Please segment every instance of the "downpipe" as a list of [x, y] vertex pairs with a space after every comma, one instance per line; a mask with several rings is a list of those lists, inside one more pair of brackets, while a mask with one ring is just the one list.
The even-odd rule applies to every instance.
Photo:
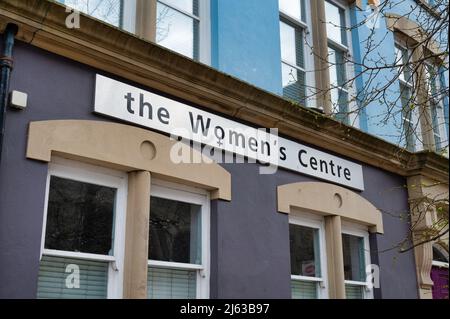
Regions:
[[13, 24], [8, 24], [5, 29], [3, 36], [3, 49], [0, 56], [0, 163], [2, 156], [3, 143], [5, 132], [5, 128], [6, 108], [8, 103], [8, 99], [10, 82], [10, 77], [13, 67], [13, 56], [12, 56], [15, 38], [15, 36], [17, 33], [18, 29], [17, 25]]

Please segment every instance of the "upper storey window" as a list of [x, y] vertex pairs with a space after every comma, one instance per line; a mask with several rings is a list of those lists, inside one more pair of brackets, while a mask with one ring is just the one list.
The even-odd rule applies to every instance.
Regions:
[[[209, 0], [145, 0], [145, 6], [138, 0], [57, 0], [70, 7], [103, 21], [149, 40], [190, 58], [208, 64], [210, 63], [210, 48], [209, 13]], [[144, 18], [138, 19], [139, 16]]]
[[200, 21], [199, 12], [199, 0], [165, 0], [157, 2], [156, 31], [156, 43], [196, 60], [199, 60], [199, 25]]
[[305, 0], [279, 0], [280, 20], [280, 36], [281, 58], [283, 96], [288, 99], [306, 106], [311, 106], [306, 98], [309, 94], [314, 82], [314, 76], [313, 72], [308, 72], [307, 66], [313, 66], [312, 62], [308, 60], [310, 57], [310, 44], [312, 42], [307, 40], [310, 35], [309, 27], [306, 15], [307, 9]]
[[85, 13], [100, 20], [104, 21], [117, 27], [123, 27], [124, 20], [124, 16], [123, 12], [126, 1], [120, 0], [58, 0], [62, 3], [81, 12]]
[[348, 83], [346, 56], [349, 50], [348, 47], [347, 30], [346, 15], [345, 9], [333, 2], [325, 1], [326, 26], [328, 43], [328, 54], [330, 85], [330, 92], [333, 111], [336, 118], [348, 124], [349, 122], [349, 114], [350, 110], [349, 105], [349, 92], [346, 84]]

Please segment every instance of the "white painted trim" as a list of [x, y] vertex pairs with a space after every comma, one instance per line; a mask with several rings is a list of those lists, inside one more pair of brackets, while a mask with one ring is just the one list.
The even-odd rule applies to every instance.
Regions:
[[327, 262], [326, 250], [325, 241], [325, 229], [323, 217], [315, 214], [308, 213], [307, 211], [299, 210], [293, 210], [289, 216], [289, 224], [293, 224], [307, 227], [317, 229], [319, 233], [319, 250], [321, 274], [321, 277], [309, 277], [305, 276], [291, 275], [291, 280], [314, 281], [318, 283], [317, 291], [317, 295], [318, 299], [326, 299], [329, 297], [328, 293]]
[[294, 68], [302, 72], [305, 72], [305, 69], [299, 66], [294, 65], [290, 62], [286, 62], [288, 61], [282, 59], [281, 61], [283, 65], [284, 64], [292, 68]]
[[365, 287], [368, 285], [364, 282], [355, 281], [349, 280], [345, 280], [345, 284], [356, 286], [361, 286]]
[[148, 266], [154, 267], [157, 268], [168, 268], [177, 269], [196, 270], [200, 270], [204, 269], [203, 265], [201, 265], [186, 263], [172, 262], [153, 260], [148, 260]]
[[[370, 247], [368, 227], [364, 225], [348, 222], [350, 221], [342, 221], [341, 229], [342, 227], [342, 233], [363, 238], [364, 248], [365, 263], [365, 267], [371, 264]], [[365, 288], [363, 291], [364, 295], [364, 299], [374, 299], [373, 293], [373, 289], [369, 289], [369, 283], [367, 282], [352, 281], [346, 280], [345, 283], [347, 284], [364, 286]]]
[[280, 10], [280, 20], [286, 20], [288, 24], [290, 24], [294, 27], [305, 29], [308, 29], [309, 27], [307, 23], [296, 18]]
[[349, 46], [346, 46], [337, 42], [333, 40], [328, 38], [327, 41], [328, 41], [328, 45], [344, 53], [345, 54], [350, 54], [350, 51]]
[[323, 282], [323, 278], [317, 277], [312, 277], [296, 275], [291, 275], [291, 280], [300, 281], [304, 281], [319, 282]]
[[[56, 157], [52, 157], [51, 161], [48, 165], [48, 169], [42, 232], [40, 258], [44, 254], [48, 254], [53, 256], [108, 261], [110, 266], [108, 269], [108, 298], [123, 298], [123, 262], [125, 250], [125, 225], [127, 198], [127, 175], [126, 173], [66, 159]], [[116, 189], [116, 195], [114, 217], [114, 227], [113, 256], [74, 252], [70, 252], [45, 249], [45, 238], [49, 192], [50, 176], [56, 176], [72, 180], [114, 188]]]
[[201, 259], [203, 263], [199, 264], [178, 263], [152, 260], [147, 261], [149, 265], [162, 268], [187, 269], [197, 270], [197, 299], [205, 299], [209, 298], [210, 290], [210, 194], [204, 190], [193, 187], [177, 184], [160, 180], [152, 180], [151, 191], [151, 196], [184, 202], [201, 206]]
[[449, 268], [449, 264], [448, 262], [444, 262], [433, 260], [432, 263], [432, 265], [437, 267], [446, 268], [448, 269]]
[[159, 187], [167, 189], [171, 189], [191, 193], [196, 195], [200, 195], [204, 196], [208, 195], [208, 191], [202, 188], [180, 184], [152, 177], [152, 187], [156, 186]]
[[97, 261], [102, 261], [111, 262], [116, 260], [117, 259], [113, 256], [96, 254], [86, 253], [77, 252], [65, 251], [49, 249], [44, 249], [43, 251], [43, 255], [57, 257], [72, 258]]

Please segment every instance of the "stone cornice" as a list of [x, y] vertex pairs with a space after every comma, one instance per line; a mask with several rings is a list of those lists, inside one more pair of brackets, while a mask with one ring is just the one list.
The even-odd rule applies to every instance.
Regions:
[[133, 35], [89, 17], [81, 14], [80, 29], [68, 29], [65, 25], [67, 14], [64, 6], [51, 1], [35, 0], [1, 0], [0, 5], [0, 33], [4, 30], [7, 23], [16, 23], [19, 27], [18, 39], [43, 49], [104, 71], [161, 91], [214, 111], [247, 121], [261, 127], [278, 128], [281, 134], [311, 144], [364, 163], [404, 176], [408, 176], [422, 171], [436, 179], [448, 181], [448, 159], [435, 154], [412, 154], [392, 144], [306, 108], [295, 105], [277, 96], [202, 64], [191, 60], [155, 44], [141, 39]]

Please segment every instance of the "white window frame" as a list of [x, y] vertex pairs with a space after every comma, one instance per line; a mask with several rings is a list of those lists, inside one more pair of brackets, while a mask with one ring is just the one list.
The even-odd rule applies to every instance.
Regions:
[[321, 277], [314, 277], [294, 275], [291, 274], [291, 281], [298, 281], [313, 282], [317, 283], [317, 299], [325, 299], [329, 298], [328, 290], [327, 263], [325, 240], [325, 228], [324, 221], [323, 217], [300, 210], [294, 209], [289, 216], [289, 224], [292, 224], [306, 227], [311, 228], [318, 230], [319, 246], [319, 253], [321, 273]]
[[374, 299], [373, 290], [371, 287], [371, 283], [369, 281], [369, 276], [367, 276], [367, 266], [371, 265], [370, 247], [369, 236], [369, 232], [368, 227], [360, 224], [357, 224], [342, 220], [342, 234], [346, 234], [363, 238], [364, 250], [365, 266], [366, 282], [359, 281], [355, 281], [345, 280], [345, 284], [359, 286], [363, 287], [363, 299]]
[[[310, 16], [311, 8], [310, 1], [306, 0], [304, 2], [304, 6], [301, 10], [305, 9], [305, 14], [304, 14], [306, 21], [302, 21], [301, 17], [298, 19], [279, 9], [279, 21], [287, 24], [296, 29], [302, 29], [302, 34], [304, 39], [303, 48], [304, 68], [281, 59], [281, 69], [283, 63], [295, 69], [305, 73], [305, 96], [308, 97], [308, 96], [312, 97], [316, 96], [315, 84], [314, 57], [311, 48], [313, 44], [312, 31], [312, 24]], [[305, 98], [305, 107], [316, 107], [316, 102], [315, 98]]]
[[[350, 79], [355, 79], [355, 71], [353, 63], [350, 62], [353, 56], [353, 49], [352, 36], [351, 31], [346, 31], [346, 36], [347, 44], [346, 46], [340, 43], [334, 41], [327, 37], [328, 45], [334, 47], [342, 52], [344, 56], [344, 60], [348, 61], [344, 65], [345, 70], [346, 82]], [[359, 115], [357, 102], [354, 98], [357, 94], [356, 85], [349, 86], [347, 83], [345, 87], [337, 87], [341, 90], [346, 91], [348, 98], [348, 116], [349, 124], [357, 128], [361, 127], [360, 126], [360, 119]], [[350, 23], [351, 19], [350, 14], [350, 9], [349, 4], [341, 0], [324, 0], [342, 9], [344, 12], [346, 26], [344, 27], [350, 28]]]
[[154, 0], [172, 9], [197, 21], [199, 25], [199, 32], [198, 36], [199, 46], [199, 62], [207, 65], [211, 65], [211, 33], [210, 4], [210, 0], [198, 0], [199, 11], [197, 16], [182, 9], [164, 0]]
[[[423, 151], [423, 140], [421, 126], [419, 122], [419, 111], [417, 107], [415, 107], [411, 114], [411, 120], [405, 118], [403, 110], [403, 105], [401, 105], [402, 109], [401, 117], [402, 117], [401, 129], [403, 134], [405, 129], [404, 126], [404, 122], [406, 121], [410, 122], [413, 128], [413, 132], [414, 152]], [[411, 50], [406, 46], [397, 38], [395, 38], [394, 45], [394, 51], [397, 47], [406, 52], [408, 61], [412, 62], [411, 60], [412, 54]], [[404, 80], [399, 77], [398, 79], [400, 84], [406, 87], [410, 90], [411, 94], [410, 99], [412, 99], [412, 92], [414, 92], [414, 80], [413, 75], [410, 75], [410, 79], [406, 79]], [[405, 138], [405, 149], [407, 146], [407, 138], [405, 134], [402, 138]], [[401, 100], [401, 88], [399, 85], [399, 96]], [[395, 51], [395, 58], [397, 61], [397, 56]], [[402, 65], [405, 62], [401, 61]], [[402, 72], [406, 72], [403, 69]], [[418, 139], [419, 136], [422, 139]]]
[[[43, 255], [88, 260], [109, 262], [108, 271], [107, 299], [123, 298], [123, 286], [125, 242], [125, 228], [128, 178], [126, 173], [92, 165], [61, 158], [53, 157], [48, 166], [43, 219], [41, 239], [40, 261]], [[114, 234], [113, 250], [114, 254], [112, 256], [95, 254], [46, 249], [45, 244], [48, 202], [51, 176], [55, 176], [76, 181], [114, 188], [116, 189], [116, 196], [114, 216]]]
[[[446, 128], [444, 110], [443, 102], [440, 97], [436, 97], [437, 101], [434, 105], [430, 105], [430, 111], [433, 106], [436, 108], [438, 131], [436, 133], [434, 126], [432, 129], [433, 137], [434, 139], [437, 134], [442, 144], [447, 144], [446, 147], [439, 149], [442, 150], [447, 150], [448, 155], [448, 135]], [[426, 63], [425, 68], [431, 67], [436, 73], [435, 86], [436, 84], [436, 90], [439, 94], [442, 85], [441, 80], [441, 75], [439, 69], [434, 65], [430, 63]], [[431, 95], [430, 94], [431, 87], [428, 87], [427, 90], [427, 94]], [[432, 84], [428, 83], [428, 79], [426, 79], [427, 83], [426, 85], [429, 86]], [[430, 76], [428, 70], [426, 70], [427, 76]], [[436, 147], [436, 151], [440, 151], [437, 149]], [[431, 96], [430, 99], [431, 101]]]
[[161, 198], [193, 204], [201, 206], [201, 264], [196, 264], [161, 261], [148, 259], [148, 266], [160, 268], [165, 268], [185, 270], [196, 270], [197, 277], [196, 299], [208, 299], [210, 292], [210, 194], [205, 190], [160, 180], [153, 178], [151, 188], [151, 196]]

